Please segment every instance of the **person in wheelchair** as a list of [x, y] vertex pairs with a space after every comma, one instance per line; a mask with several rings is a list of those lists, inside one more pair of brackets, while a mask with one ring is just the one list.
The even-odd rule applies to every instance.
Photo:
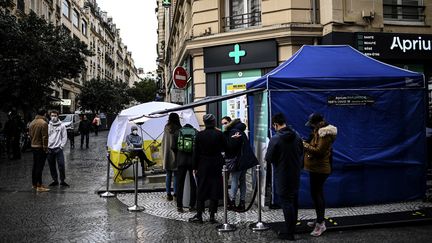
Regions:
[[[132, 126], [131, 128], [131, 132], [130, 134], [126, 136], [126, 142], [128, 146], [128, 148], [142, 148], [143, 144], [143, 140], [141, 136], [139, 135], [138, 134], [138, 127], [136, 126]], [[130, 154], [129, 154], [132, 159], [136, 156], [138, 156], [140, 160], [142, 169], [142, 175], [145, 176], [145, 172], [144, 161], [147, 163], [148, 167], [150, 167], [156, 164], [155, 162], [149, 160], [145, 154], [143, 150], [135, 150], [135, 151], [131, 149]]]

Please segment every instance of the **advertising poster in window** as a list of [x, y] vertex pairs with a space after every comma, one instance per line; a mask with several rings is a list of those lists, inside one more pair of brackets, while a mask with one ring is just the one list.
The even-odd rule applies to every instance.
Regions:
[[[222, 73], [221, 88], [221, 95], [230, 94], [246, 90], [246, 83], [258, 79], [261, 75], [261, 70], [248, 70], [246, 71], [240, 71], [226, 72]], [[247, 109], [247, 99], [246, 95], [238, 97], [222, 102], [222, 116], [228, 116], [232, 118], [232, 119], [239, 118], [246, 124], [248, 124]]]

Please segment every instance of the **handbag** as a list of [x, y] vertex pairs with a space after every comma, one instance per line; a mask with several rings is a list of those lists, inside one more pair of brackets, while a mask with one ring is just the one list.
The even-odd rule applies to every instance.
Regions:
[[234, 171], [235, 171], [236, 168], [238, 164], [238, 156], [233, 157], [235, 158], [225, 158], [225, 163], [226, 167], [229, 172]]
[[232, 158], [225, 158], [225, 163], [226, 167], [229, 172], [236, 171], [238, 167], [239, 163], [239, 159], [240, 159], [243, 153], [243, 147], [244, 143], [242, 139], [242, 143], [240, 148], [239, 155], [236, 156]]

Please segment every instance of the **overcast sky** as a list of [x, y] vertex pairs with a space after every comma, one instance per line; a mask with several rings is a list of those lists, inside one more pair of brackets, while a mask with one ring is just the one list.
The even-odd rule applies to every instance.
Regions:
[[132, 56], [135, 62], [135, 66], [138, 68], [143, 67], [145, 72], [156, 70], [156, 60], [157, 56], [156, 52], [157, 34], [157, 22], [156, 15], [154, 11], [156, 7], [156, 0], [97, 0], [98, 5], [103, 11], [107, 11], [109, 16], [113, 17], [114, 22], [120, 30], [120, 35], [124, 44], [128, 46], [128, 51], [132, 51]]

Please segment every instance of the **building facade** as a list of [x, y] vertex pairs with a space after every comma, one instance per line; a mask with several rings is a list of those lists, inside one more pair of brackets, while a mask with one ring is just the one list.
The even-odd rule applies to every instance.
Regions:
[[120, 29], [117, 28], [112, 18], [108, 17], [108, 13], [101, 10], [98, 6], [96, 0], [1, 0], [11, 3], [8, 5], [11, 13], [18, 17], [31, 11], [35, 12], [37, 15], [58, 26], [62, 26], [71, 36], [87, 44], [89, 48], [93, 52], [94, 56], [88, 57], [86, 61], [86, 68], [77, 79], [63, 79], [62, 87], [53, 87], [53, 96], [62, 99], [62, 103], [59, 107], [62, 113], [73, 112], [79, 109], [79, 102], [77, 98], [84, 82], [95, 78], [116, 80], [121, 82], [125, 82], [132, 86], [134, 82], [138, 80], [137, 72], [131, 52], [127, 50], [127, 46], [122, 41], [120, 34]]
[[[431, 63], [432, 7], [432, 0], [364, 0], [360, 1], [340, 0], [188, 0], [166, 1], [159, 0], [157, 8], [158, 26], [158, 71], [163, 77], [167, 101], [182, 103], [192, 102], [208, 96], [222, 95], [245, 89], [245, 83], [257, 78], [273, 69], [293, 55], [303, 45], [326, 45], [347, 44], [368, 55], [381, 61], [407, 69], [423, 72], [427, 80], [431, 79]], [[246, 112], [247, 103], [244, 97], [234, 100], [197, 108], [198, 117], [209, 111], [221, 117], [226, 115], [247, 119]], [[176, 90], [172, 83], [172, 70], [177, 66], [183, 66], [190, 74], [188, 87], [183, 90]], [[163, 6], [163, 2], [169, 2], [168, 6]]]

